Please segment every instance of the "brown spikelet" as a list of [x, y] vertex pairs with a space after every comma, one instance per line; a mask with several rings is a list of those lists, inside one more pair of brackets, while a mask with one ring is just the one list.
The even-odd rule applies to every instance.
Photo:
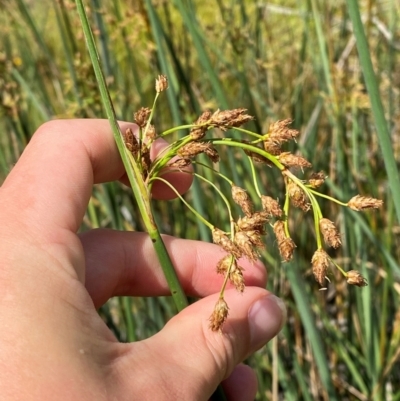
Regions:
[[284, 240], [286, 237], [284, 225], [284, 222], [280, 220], [279, 220], [275, 222], [273, 228], [278, 243]]
[[310, 177], [308, 181], [308, 184], [313, 188], [318, 188], [323, 184], [324, 184], [326, 177], [324, 173], [323, 172], [319, 172], [317, 173], [313, 173]]
[[139, 150], [139, 144], [137, 139], [130, 128], [128, 128], [123, 135], [124, 142], [128, 150], [135, 156], [136, 156]]
[[294, 242], [290, 237], [286, 237], [283, 221], [279, 221], [281, 220], [275, 222], [273, 229], [277, 239], [278, 247], [283, 262], [290, 261], [293, 257], [296, 246]]
[[243, 292], [245, 288], [245, 284], [243, 274], [243, 269], [235, 263], [234, 268], [230, 270], [229, 278], [230, 282], [234, 285], [237, 291], [242, 293]]
[[177, 159], [173, 161], [168, 164], [168, 167], [179, 169], [183, 169], [183, 168], [188, 166], [191, 164], [191, 160], [189, 159], [181, 158], [177, 158]]
[[249, 121], [253, 120], [253, 117], [245, 113], [247, 110], [243, 108], [239, 108], [235, 109], [222, 111], [218, 110], [212, 114], [210, 123], [214, 126], [223, 130], [225, 130], [234, 127], [239, 127]]
[[337, 229], [334, 223], [328, 219], [326, 218], [322, 218], [319, 223], [321, 232], [323, 236], [325, 243], [330, 246], [336, 249], [340, 247], [341, 245], [341, 239], [340, 234]]
[[278, 202], [274, 199], [268, 196], [262, 194], [261, 199], [262, 207], [265, 212], [270, 216], [281, 218], [283, 214], [283, 212]]
[[135, 113], [134, 114], [134, 119], [136, 123], [139, 127], [144, 128], [146, 125], [149, 117], [151, 113], [151, 109], [150, 109], [146, 107], [142, 107]]
[[193, 140], [197, 140], [201, 139], [205, 136], [206, 132], [209, 127], [210, 126], [205, 123], [209, 122], [212, 114], [210, 111], [204, 111], [199, 117], [195, 123], [197, 125], [199, 125], [199, 127], [192, 128], [190, 132], [190, 136]]
[[264, 235], [264, 232], [260, 232], [259, 230], [247, 230], [249, 231], [245, 231], [245, 233], [250, 240], [254, 247], [255, 246], [257, 248], [264, 248], [264, 244], [261, 238], [261, 235]]
[[253, 208], [253, 205], [246, 191], [242, 188], [238, 186], [234, 185], [233, 184], [231, 189], [232, 195], [232, 197], [235, 203], [239, 205], [246, 216], [251, 216]]
[[217, 152], [214, 148], [212, 144], [208, 142], [191, 142], [180, 148], [177, 153], [184, 158], [190, 158], [202, 153], [205, 153], [214, 163], [219, 161], [219, 156]]
[[311, 206], [307, 197], [304, 192], [297, 184], [292, 181], [289, 181], [287, 185], [287, 191], [291, 201], [294, 206], [299, 208], [303, 210], [305, 212], [309, 211]]
[[217, 263], [216, 269], [218, 274], [222, 274], [224, 275], [231, 269], [232, 265], [237, 263], [235, 258], [232, 255], [228, 254]]
[[366, 279], [361, 275], [361, 273], [355, 270], [351, 270], [346, 273], [347, 283], [351, 285], [354, 285], [359, 287], [363, 287], [368, 285], [368, 283]]
[[210, 329], [213, 331], [219, 331], [222, 327], [228, 316], [228, 312], [229, 310], [228, 306], [226, 302], [223, 298], [219, 298], [219, 299], [214, 308], [214, 310], [209, 320], [210, 320]]
[[157, 79], [156, 78], [155, 88], [157, 93], [159, 93], [167, 89], [168, 87], [168, 80], [166, 76], [164, 75], [159, 75]]
[[300, 156], [295, 155], [290, 152], [283, 152], [279, 154], [278, 159], [283, 165], [287, 167], [308, 168], [312, 167], [312, 164], [304, 158]]
[[329, 258], [326, 252], [322, 249], [318, 249], [314, 254], [311, 261], [312, 265], [312, 269], [315, 279], [322, 287], [324, 284], [327, 270], [329, 266]]
[[259, 211], [254, 213], [250, 216], [246, 216], [242, 218], [239, 218], [237, 223], [239, 230], [243, 231], [256, 230], [262, 233], [264, 232], [264, 228], [263, 228], [265, 224], [268, 220], [268, 215], [263, 211]]
[[258, 259], [258, 255], [253, 246], [252, 242], [245, 232], [240, 231], [235, 234], [235, 238], [234, 241], [236, 245], [240, 250], [242, 254], [250, 260], [252, 261], [256, 261]]
[[271, 143], [275, 143], [278, 145], [282, 144], [288, 141], [296, 139], [299, 135], [299, 131], [288, 127], [294, 122], [290, 119], [286, 119], [284, 120], [280, 120], [273, 123], [269, 125], [268, 134], [265, 140]]
[[146, 143], [150, 143], [154, 141], [156, 138], [156, 133], [154, 125], [150, 124], [147, 128], [145, 134], [145, 141]]
[[351, 198], [347, 205], [351, 209], [356, 211], [360, 211], [368, 209], [376, 209], [382, 206], [384, 201], [370, 197], [366, 197], [358, 195], [354, 196], [356, 197]]
[[142, 146], [141, 153], [141, 161], [143, 176], [146, 178], [151, 165], [150, 153], [150, 149], [145, 146]]
[[224, 250], [230, 254], [234, 255], [237, 259], [238, 257], [239, 259], [242, 254], [241, 252], [235, 244], [231, 241], [226, 233], [219, 229], [215, 227], [212, 231], [212, 234], [213, 242], [217, 245], [221, 246]]
[[268, 139], [264, 141], [264, 147], [265, 151], [275, 156], [279, 155], [281, 152], [281, 147], [279, 143], [277, 143], [270, 139]]

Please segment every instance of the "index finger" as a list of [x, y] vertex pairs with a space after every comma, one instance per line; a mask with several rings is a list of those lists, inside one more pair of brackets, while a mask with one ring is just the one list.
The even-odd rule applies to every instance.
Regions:
[[[55, 228], [63, 228], [76, 232], [81, 224], [92, 190], [93, 184], [117, 180], [123, 178], [125, 172], [108, 120], [57, 120], [49, 122], [40, 127], [23, 153], [21, 157], [3, 184], [0, 199], [9, 212], [13, 213], [25, 222], [41, 227], [41, 233]], [[192, 180], [191, 174], [177, 173], [168, 173], [168, 180], [176, 187], [179, 192], [183, 192], [189, 188]], [[129, 128], [136, 133], [137, 127], [134, 123], [120, 122], [122, 132]], [[158, 188], [158, 197], [163, 198], [164, 192]], [[159, 143], [154, 146], [160, 150], [164, 146]]]

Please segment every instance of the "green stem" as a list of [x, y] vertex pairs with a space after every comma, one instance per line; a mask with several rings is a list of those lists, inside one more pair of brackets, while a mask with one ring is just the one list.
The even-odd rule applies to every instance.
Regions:
[[132, 155], [127, 149], [123, 141], [121, 131], [117, 121], [114, 109], [101, 66], [93, 35], [87, 17], [82, 0], [76, 0], [78, 13], [80, 18], [88, 49], [103, 103], [120, 155], [128, 176], [146, 230], [151, 238], [176, 306], [179, 311], [189, 304], [182, 289], [176, 274], [175, 270], [154, 220], [152, 214], [150, 206], [150, 195], [142, 177], [140, 169]]

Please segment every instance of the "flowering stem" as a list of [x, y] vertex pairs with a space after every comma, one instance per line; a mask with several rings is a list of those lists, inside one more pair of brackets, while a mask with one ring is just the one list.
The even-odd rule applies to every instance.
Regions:
[[91, 29], [89, 24], [82, 0], [76, 0], [77, 8], [81, 22], [91, 60], [104, 107], [123, 163], [125, 168], [146, 229], [152, 241], [176, 306], [179, 311], [188, 305], [187, 299], [181, 287], [173, 265], [161, 237], [152, 215], [150, 205], [150, 196], [139, 167], [132, 155], [127, 149], [122, 138], [122, 134], [118, 124], [110, 96], [100, 64], [98, 54]]

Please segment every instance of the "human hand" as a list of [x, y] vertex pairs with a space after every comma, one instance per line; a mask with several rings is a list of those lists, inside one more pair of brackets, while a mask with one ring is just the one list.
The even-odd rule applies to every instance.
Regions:
[[[266, 277], [264, 268], [260, 263], [244, 265], [247, 288], [241, 296], [232, 289], [224, 293], [230, 308], [230, 313], [221, 335], [208, 329], [208, 318], [218, 297], [221, 281], [214, 271], [222, 251], [216, 245], [164, 236], [166, 244], [185, 292], [193, 296], [204, 298], [188, 307], [169, 321], [159, 333], [146, 340], [130, 344], [119, 343], [95, 311], [112, 296], [155, 296], [168, 294], [168, 288], [148, 236], [143, 233], [97, 229], [77, 236], [91, 193], [93, 184], [115, 180], [125, 180], [123, 167], [107, 120], [61, 120], [44, 124], [37, 132], [0, 189], [0, 344], [0, 392], [3, 400], [97, 400], [188, 400], [192, 401], [207, 400], [222, 380], [229, 400], [253, 400], [256, 392], [256, 379], [253, 370], [239, 363], [275, 336], [284, 322], [284, 314], [277, 299], [264, 289]], [[182, 193], [192, 184], [190, 174], [170, 173], [168, 179]], [[170, 197], [167, 187], [157, 183], [152, 194], [161, 199]], [[135, 124], [121, 123], [122, 130], [135, 129]], [[156, 143], [153, 152], [160, 150], [163, 143]]]

